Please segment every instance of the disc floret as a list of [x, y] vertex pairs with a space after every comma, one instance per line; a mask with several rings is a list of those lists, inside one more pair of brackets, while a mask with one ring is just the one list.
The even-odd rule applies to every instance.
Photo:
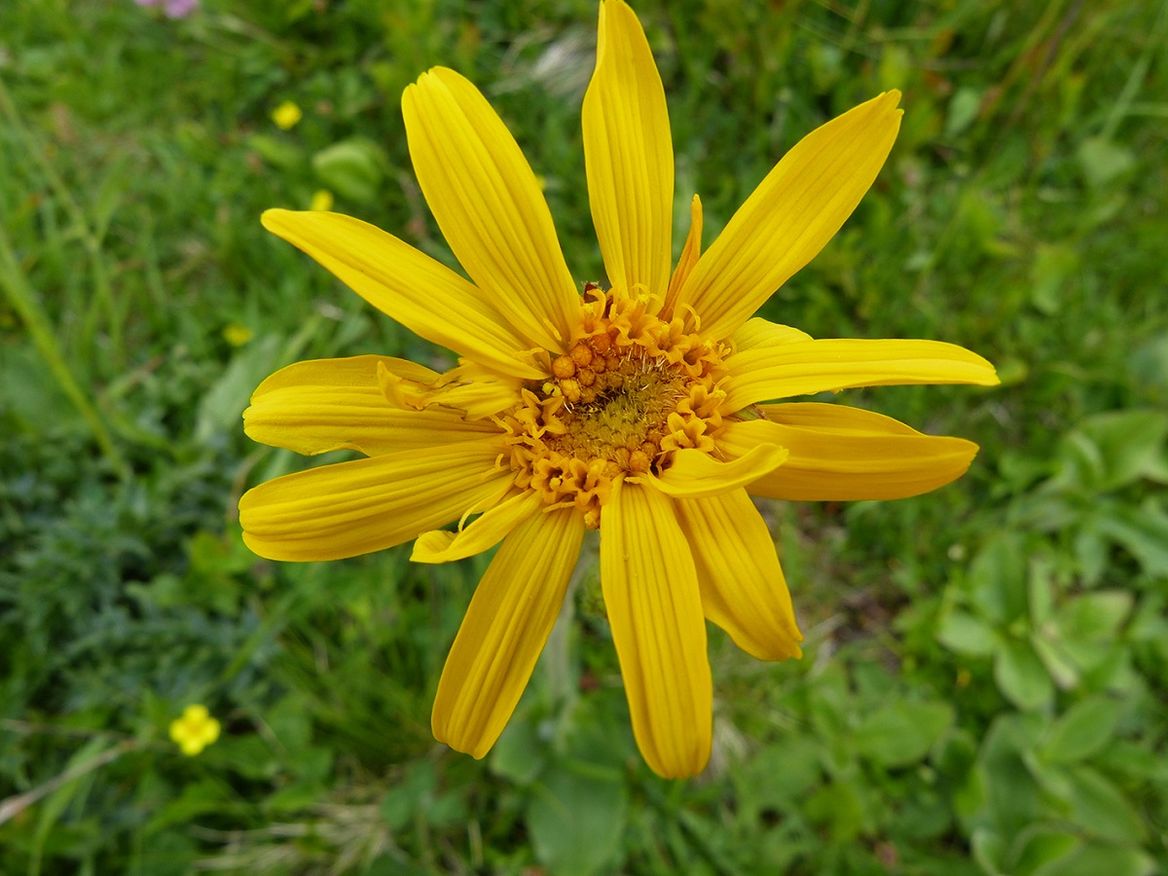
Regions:
[[671, 465], [675, 452], [682, 449], [715, 450], [714, 436], [723, 423], [720, 409], [727, 395], [718, 385], [725, 373], [723, 359], [729, 352], [724, 344], [701, 339], [680, 316], [667, 320], [657, 315], [654, 299], [588, 287], [577, 334], [565, 353], [550, 354], [548, 379], [531, 383], [522, 391], [522, 403], [499, 420], [508, 436], [509, 460], [518, 487], [538, 491], [549, 508], [574, 506], [583, 511], [586, 523], [595, 529], [615, 480], [663, 474]]

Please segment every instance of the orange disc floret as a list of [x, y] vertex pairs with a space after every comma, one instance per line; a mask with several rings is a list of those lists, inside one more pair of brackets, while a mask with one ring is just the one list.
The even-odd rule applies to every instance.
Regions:
[[509, 462], [518, 487], [537, 491], [549, 508], [571, 506], [583, 511], [586, 524], [596, 528], [615, 479], [659, 475], [670, 467], [674, 453], [681, 449], [714, 450], [713, 435], [721, 425], [720, 407], [727, 394], [719, 388], [727, 349], [687, 332], [680, 317], [667, 322], [655, 315], [652, 299], [593, 288], [585, 290], [577, 337], [565, 354], [551, 357], [550, 377], [523, 390], [523, 403], [499, 419], [510, 448]]

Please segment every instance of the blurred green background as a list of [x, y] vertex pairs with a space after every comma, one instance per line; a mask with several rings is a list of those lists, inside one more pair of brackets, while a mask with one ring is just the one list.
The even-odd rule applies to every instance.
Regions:
[[[900, 387], [848, 393], [841, 399], [982, 444], [967, 478], [928, 497], [887, 503], [765, 504], [809, 643], [802, 662], [758, 664], [711, 628], [716, 746], [707, 774], [683, 784], [657, 780], [636, 755], [591, 553], [517, 716], [493, 754], [479, 763], [434, 743], [429, 707], [446, 652], [486, 557], [444, 567], [410, 566], [407, 547], [347, 562], [285, 566], [257, 560], [241, 544], [234, 508], [242, 489], [306, 463], [246, 441], [238, 418], [253, 386], [293, 359], [380, 352], [441, 364], [450, 359], [378, 314], [257, 223], [264, 207], [308, 207], [316, 192], [449, 262], [410, 170], [398, 102], [403, 87], [431, 64], [455, 66], [487, 92], [542, 177], [576, 279], [602, 278], [587, 207], [578, 111], [594, 59], [594, 0], [208, 0], [183, 20], [121, 0], [3, 0], [0, 16], [0, 866], [2, 874], [342, 873], [997, 874], [1144, 876], [1168, 859], [1168, 292], [1165, 288], [1168, 4], [1147, 2], [642, 0], [638, 4], [669, 94], [676, 157], [679, 228], [694, 190], [704, 198], [708, 242], [784, 150], [817, 124], [890, 86], [905, 90], [903, 130], [886, 168], [844, 231], [762, 311], [821, 337], [930, 337], [968, 345], [999, 365], [1002, 388]], [[223, 722], [220, 741], [188, 758], [167, 738], [169, 722], [197, 701]], [[284, 131], [271, 116], [284, 100], [301, 107], [300, 123]]]

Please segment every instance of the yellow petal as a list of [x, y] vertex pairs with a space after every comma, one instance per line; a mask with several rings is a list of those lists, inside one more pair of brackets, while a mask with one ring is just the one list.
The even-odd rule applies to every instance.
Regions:
[[796, 341], [812, 341], [811, 336], [801, 330], [788, 326], [770, 322], [764, 319], [755, 317], [750, 319], [733, 333], [732, 340], [736, 352], [743, 352], [750, 349], [788, 343]]
[[691, 545], [700, 583], [702, 602], [706, 617], [726, 631], [740, 648], [761, 660], [778, 660], [801, 656], [802, 635], [796, 623], [791, 599], [772, 537], [745, 490], [739, 489], [715, 497], [676, 502], [675, 506], [682, 527]]
[[784, 465], [746, 487], [752, 494], [782, 499], [835, 501], [904, 498], [928, 492], [959, 478], [966, 471], [977, 452], [977, 445], [961, 438], [925, 435], [894, 419], [860, 409], [840, 405], [803, 403], [761, 407], [767, 419], [728, 423], [717, 439], [720, 446], [730, 457], [749, 452], [759, 442], [780, 443], [791, 452]]
[[808, 134], [784, 156], [737, 211], [692, 272], [679, 297], [680, 304], [690, 304], [700, 316], [702, 333], [712, 337], [726, 337], [745, 321], [779, 286], [814, 258], [848, 218], [874, 180], [894, 142], [900, 124], [899, 91], [889, 91], [849, 111]]
[[623, 0], [604, 0], [600, 6], [596, 66], [583, 103], [582, 118], [586, 172], [592, 215], [608, 276], [612, 287], [664, 296], [669, 278], [674, 176], [673, 152], [664, 90], [647, 39], [635, 14]]
[[304, 561], [325, 560], [355, 556], [390, 547], [459, 517], [467, 508], [509, 484], [513, 474], [496, 470], [494, 461], [504, 447], [497, 437], [408, 450], [381, 456], [319, 467], [277, 478], [246, 492], [238, 503], [245, 542], [256, 554], [273, 560]]
[[540, 377], [540, 371], [519, 352], [532, 346], [508, 322], [486, 294], [440, 263], [384, 231], [352, 217], [330, 212], [273, 209], [265, 212], [260, 220], [266, 229], [302, 250], [378, 309], [423, 337], [506, 374], [527, 378]]
[[659, 477], [645, 476], [642, 480], [649, 486], [673, 498], [691, 499], [712, 496], [740, 488], [759, 479], [783, 464], [787, 458], [787, 449], [771, 444], [759, 444], [732, 461], [726, 462], [720, 461], [704, 451], [693, 449], [680, 450], [675, 454], [672, 466]]
[[729, 374], [723, 386], [728, 394], [723, 410], [736, 411], [761, 401], [862, 386], [924, 384], [956, 384], [995, 385], [999, 382], [993, 366], [980, 356], [960, 346], [931, 340], [879, 340], [823, 339], [752, 348], [732, 355], [725, 361]]
[[696, 193], [691, 200], [690, 217], [690, 227], [676, 267], [670, 279], [666, 300], [662, 312], [663, 318], [671, 318], [674, 314], [674, 309], [680, 290], [700, 257], [703, 216], [701, 201]]
[[712, 716], [712, 684], [706, 649], [707, 642], [696, 570], [690, 550], [668, 499], [656, 491], [618, 482], [601, 516], [600, 560], [602, 589], [630, 709], [633, 731], [640, 751], [651, 768], [665, 779], [696, 775], [705, 767], [710, 753]]
[[519, 700], [555, 622], [578, 555], [584, 529], [581, 517], [572, 510], [538, 513], [519, 525], [504, 541], [478, 585], [449, 654], [438, 687], [432, 713], [432, 730], [437, 739], [456, 749], [481, 759], [495, 743]]
[[489, 421], [468, 419], [457, 411], [439, 408], [417, 411], [390, 404], [379, 385], [378, 367], [400, 374], [437, 374], [408, 361], [380, 356], [369, 355], [348, 358], [301, 361], [282, 369], [264, 381], [253, 394], [251, 406], [243, 413], [245, 433], [257, 442], [311, 455], [338, 449], [354, 449], [371, 456], [413, 448], [432, 447], [440, 443], [480, 438], [500, 431]]
[[480, 517], [457, 533], [441, 530], [422, 533], [416, 540], [411, 557], [412, 561], [422, 563], [446, 563], [475, 555], [488, 549], [496, 544], [525, 519], [540, 511], [542, 501], [538, 493], [528, 491], [517, 493], [496, 506], [485, 511]]
[[552, 218], [536, 177], [507, 128], [475, 86], [452, 70], [436, 67], [406, 89], [402, 103], [409, 150], [419, 184], [445, 238], [464, 269], [500, 311], [534, 345], [561, 352], [579, 318], [580, 299], [560, 248]]

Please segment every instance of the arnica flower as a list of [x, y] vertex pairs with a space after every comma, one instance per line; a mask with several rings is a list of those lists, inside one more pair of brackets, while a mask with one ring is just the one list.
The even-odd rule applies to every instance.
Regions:
[[211, 716], [204, 705], [194, 704], [187, 706], [179, 718], [171, 722], [169, 732], [171, 740], [176, 743], [186, 756], [195, 756], [201, 753], [205, 747], [215, 742], [220, 737], [220, 722]]
[[314, 561], [361, 555], [414, 539], [413, 561], [442, 564], [476, 554], [501, 543], [470, 603], [440, 679], [431, 722], [437, 739], [479, 758], [492, 748], [518, 701], [559, 612], [586, 528], [599, 529], [601, 587], [639, 748], [652, 769], [666, 778], [693, 775], [705, 767], [711, 746], [712, 692], [705, 620], [718, 624], [745, 651], [764, 661], [798, 657], [801, 637], [774, 543], [750, 496], [803, 500], [889, 499], [925, 493], [962, 475], [977, 446], [959, 438], [926, 436], [895, 420], [860, 409], [816, 402], [766, 403], [852, 387], [898, 384], [997, 384], [993, 366], [965, 348], [935, 341], [813, 339], [800, 330], [750, 317], [769, 295], [815, 256], [847, 219], [885, 162], [899, 127], [898, 92], [880, 94], [810, 133], [779, 161], [704, 252], [700, 200], [693, 198], [689, 232], [677, 264], [671, 267], [674, 164], [664, 90], [641, 25], [623, 0], [605, 0], [600, 8], [596, 67], [583, 104], [587, 190], [609, 286], [573, 281], [538, 181], [508, 129], [474, 85], [451, 69], [433, 68], [406, 89], [402, 99], [408, 148], [425, 199], [469, 280], [400, 240], [357, 219], [330, 213], [268, 210], [263, 226], [307, 253], [380, 311], [459, 356], [459, 365], [442, 373], [408, 361], [376, 355], [295, 363], [262, 382], [244, 416], [246, 432], [257, 441], [311, 455], [346, 447], [368, 456], [283, 476], [247, 492], [239, 504], [245, 541], [258, 555], [277, 560]]

